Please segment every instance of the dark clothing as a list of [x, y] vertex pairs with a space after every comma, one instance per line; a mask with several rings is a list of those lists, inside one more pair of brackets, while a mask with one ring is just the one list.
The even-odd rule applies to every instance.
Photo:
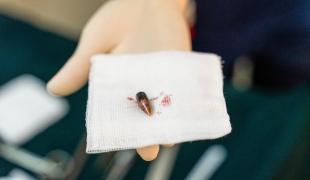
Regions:
[[277, 77], [272, 73], [278, 73], [279, 79], [290, 79], [293, 81], [306, 79], [310, 79], [310, 0], [197, 0], [197, 20], [195, 29], [196, 31], [193, 43], [194, 50], [198, 51], [213, 52], [219, 54], [225, 62], [225, 75], [230, 77], [234, 60], [241, 55], [249, 55], [257, 64], [257, 69], [259, 74], [264, 74], [266, 78], [270, 77]]

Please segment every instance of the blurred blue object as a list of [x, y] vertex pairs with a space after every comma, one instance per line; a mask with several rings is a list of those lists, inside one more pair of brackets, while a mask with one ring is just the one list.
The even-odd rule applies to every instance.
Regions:
[[[197, 4], [197, 14], [196, 35], [193, 42], [193, 46], [195, 50], [200, 51], [214, 52], [222, 56], [225, 63], [224, 67], [226, 76], [231, 76], [234, 62], [239, 56], [244, 55], [250, 56], [259, 66], [256, 70], [256, 76], [263, 76], [256, 78], [259, 84], [268, 81], [280, 81], [279, 85], [282, 83], [295, 84], [301, 81], [310, 80], [310, 0], [224, 0], [220, 1], [216, 0], [196, 0]], [[267, 85], [275, 86], [272, 82]]]

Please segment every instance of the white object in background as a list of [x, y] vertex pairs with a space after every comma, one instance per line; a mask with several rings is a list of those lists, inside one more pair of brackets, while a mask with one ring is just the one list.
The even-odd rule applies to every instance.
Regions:
[[35, 180], [35, 178], [34, 178], [25, 172], [19, 169], [13, 169], [9, 174], [7, 177], [1, 177], [0, 180]]
[[[222, 65], [220, 57], [214, 54], [176, 51], [170, 51], [166, 52], [161, 52], [141, 54], [109, 55], [97, 55], [92, 58], [92, 62], [90, 74], [86, 123], [87, 129], [87, 153], [96, 153], [126, 149], [132, 149], [157, 144], [173, 144], [188, 141], [212, 139], [218, 138], [230, 133], [231, 127], [223, 93], [223, 84]], [[151, 117], [148, 116], [139, 109], [136, 102], [133, 99], [138, 91], [144, 91], [152, 101], [154, 112]]]
[[31, 75], [23, 75], [14, 79], [0, 87], [0, 136], [5, 142], [16, 145], [23, 144], [55, 122], [59, 120], [68, 112], [69, 106], [66, 100], [61, 98], [55, 97], [51, 95], [46, 91], [45, 84], [37, 78]]
[[210, 147], [209, 147], [202, 156], [199, 160], [186, 178], [185, 180], [209, 180], [216, 171], [225, 160], [227, 156], [227, 152], [224, 146], [220, 145], [214, 145]]

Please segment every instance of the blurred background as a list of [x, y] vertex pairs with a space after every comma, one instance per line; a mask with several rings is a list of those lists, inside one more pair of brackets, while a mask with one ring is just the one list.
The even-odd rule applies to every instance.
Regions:
[[0, 179], [15, 179], [19, 180], [42, 179], [186, 179], [192, 180], [209, 179], [219, 180], [230, 179], [255, 179], [259, 180], [278, 179], [301, 180], [310, 179], [310, 9], [310, 2], [306, 0], [221, 0], [196, 0], [191, 3], [193, 47], [195, 51], [218, 53], [224, 60], [225, 87], [224, 91], [233, 129], [230, 135], [214, 140], [186, 143], [161, 151], [158, 159], [152, 162], [144, 162], [132, 150], [92, 155], [85, 154], [85, 115], [87, 95], [87, 87], [75, 94], [65, 98], [52, 97], [45, 91], [45, 84], [65, 62], [69, 58], [77, 44], [78, 38], [83, 26], [104, 0], [85, 1], [81, 0], [0, 0]]

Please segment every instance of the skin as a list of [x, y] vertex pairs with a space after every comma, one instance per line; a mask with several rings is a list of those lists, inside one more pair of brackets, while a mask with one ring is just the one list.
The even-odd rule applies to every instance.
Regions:
[[[88, 22], [82, 32], [78, 46], [73, 54], [67, 62], [47, 84], [48, 91], [54, 95], [63, 96], [69, 95], [75, 92], [85, 85], [88, 79], [88, 75], [90, 66], [90, 59], [92, 55], [100, 53], [142, 53], [169, 50], [191, 51], [191, 47], [189, 31], [185, 16], [185, 11], [188, 0], [114, 0], [107, 3], [98, 10]], [[153, 146], [144, 147], [137, 149], [137, 153], [146, 161], [154, 160], [157, 156], [160, 148], [159, 145], [151, 145]]]

